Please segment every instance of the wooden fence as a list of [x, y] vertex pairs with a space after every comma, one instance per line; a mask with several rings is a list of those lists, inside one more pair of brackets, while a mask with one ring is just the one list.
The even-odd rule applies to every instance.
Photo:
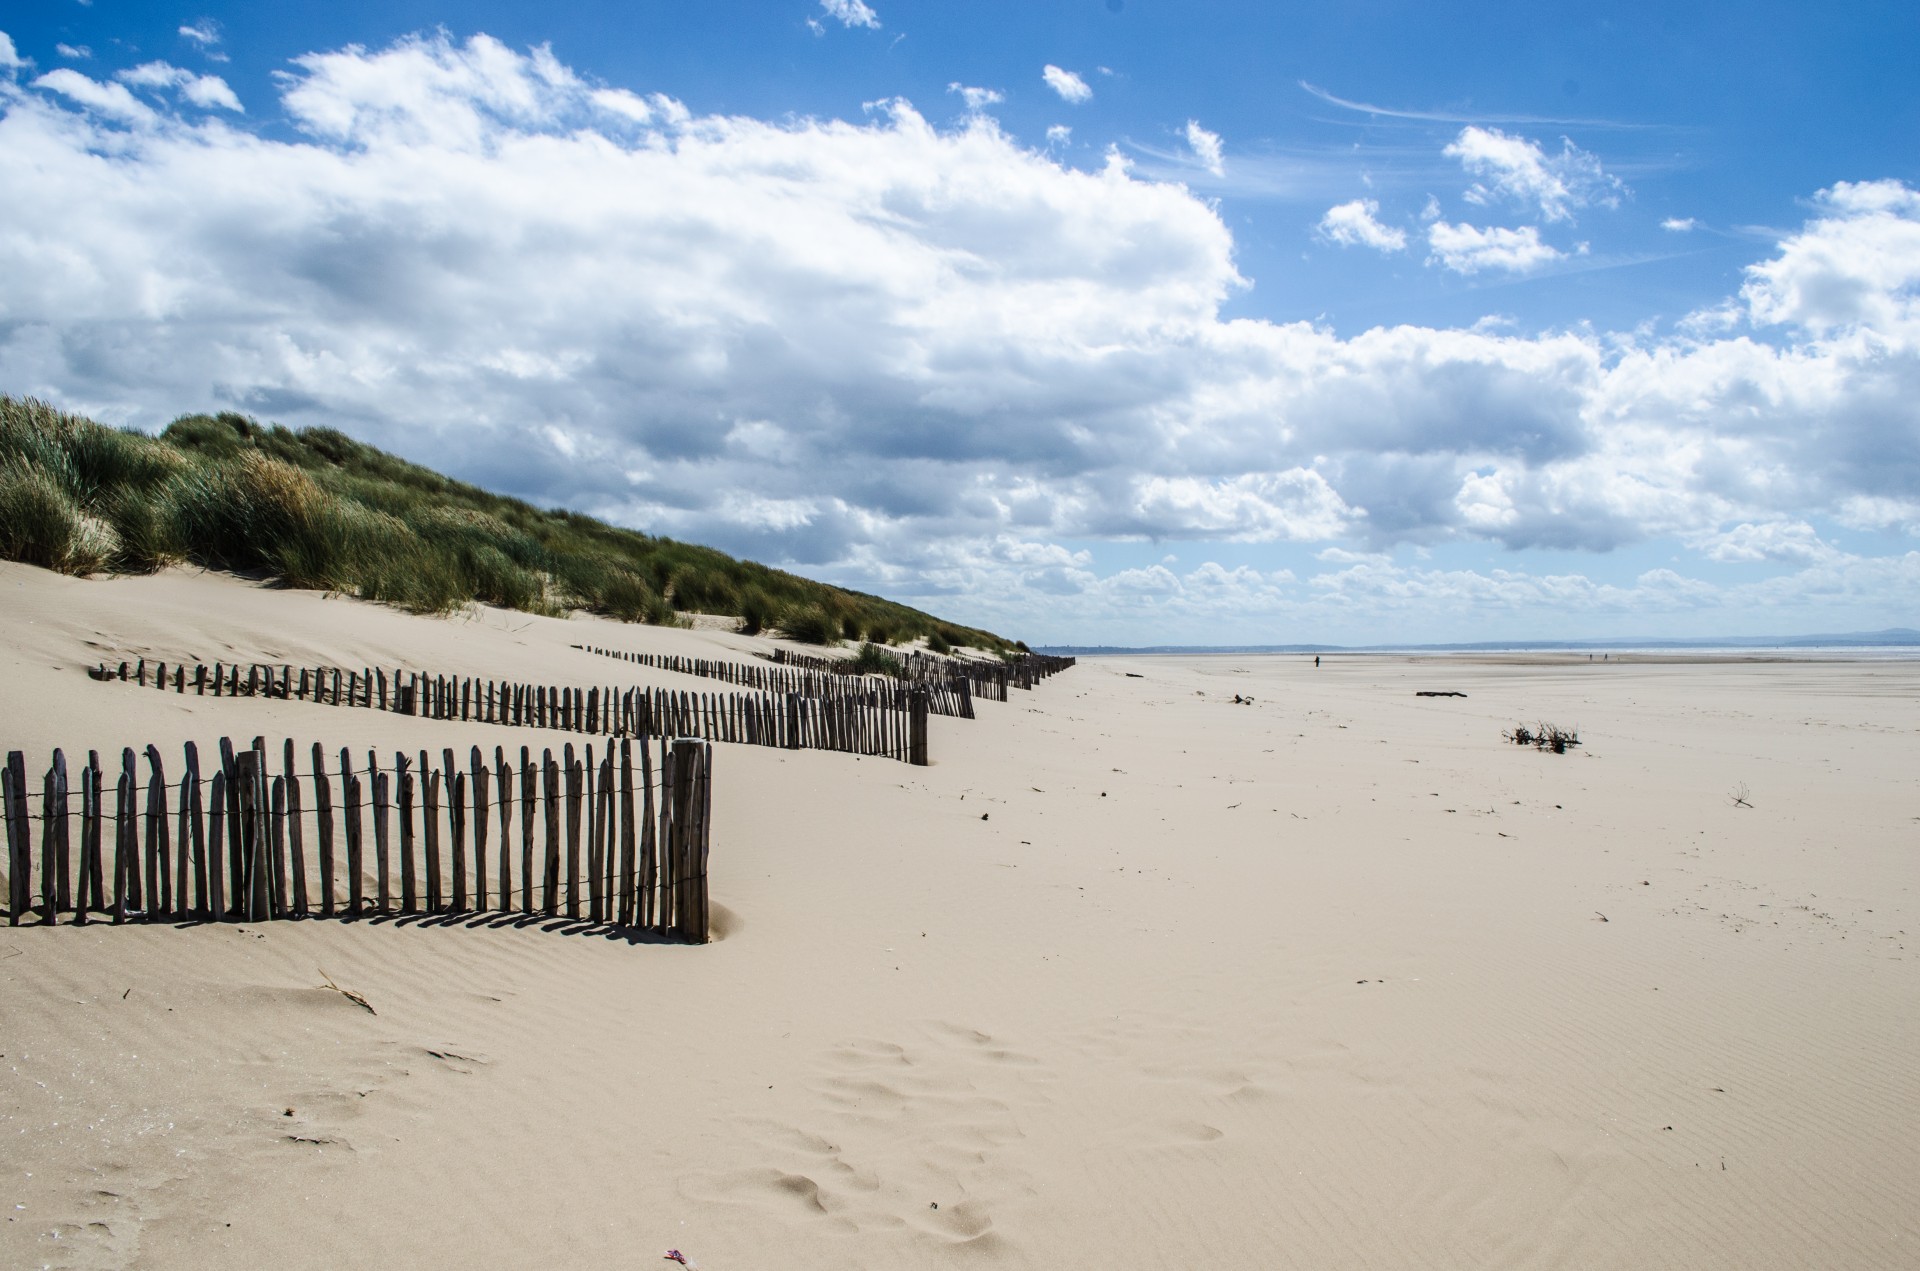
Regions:
[[[829, 672], [809, 666], [757, 666], [745, 663], [603, 649], [594, 646], [574, 645], [577, 650], [656, 669], [744, 685], [775, 693], [793, 693], [825, 699], [863, 690], [856, 686], [898, 688], [898, 681], [875, 680], [847, 669]], [[926, 689], [930, 714], [969, 719], [975, 718], [970, 682], [961, 676], [941, 680], [908, 676], [910, 685]], [[834, 665], [830, 659], [813, 659], [809, 661]]]
[[918, 687], [842, 680], [824, 694], [697, 694], [654, 688], [575, 688], [521, 684], [396, 670], [391, 676], [382, 668], [351, 669], [260, 664], [155, 664], [151, 673], [143, 658], [137, 664], [99, 665], [88, 672], [96, 680], [117, 681], [184, 694], [278, 698], [388, 711], [427, 718], [542, 728], [615, 737], [683, 737], [793, 749], [825, 749], [891, 758], [919, 765], [928, 763], [929, 694]]
[[[1035, 683], [1074, 665], [1074, 658], [1026, 653], [1009, 660], [994, 661], [943, 656], [917, 650], [899, 655], [905, 679], [913, 683], [966, 684], [970, 696], [1007, 702], [1009, 687], [1031, 689]], [[847, 661], [799, 653], [778, 647], [770, 655], [775, 663], [835, 675], [850, 674]]]
[[[286, 740], [280, 772], [272, 773], [264, 738], [245, 751], [222, 739], [218, 768], [203, 780], [195, 745], [187, 743], [179, 782], [169, 783], [158, 747], [147, 745], [144, 782], [132, 747], [122, 751], [118, 775], [103, 770], [97, 751], [78, 772], [77, 808], [65, 754], [55, 749], [38, 791], [30, 790], [24, 753], [11, 751], [0, 779], [7, 842], [9, 925], [35, 914], [46, 925], [69, 913], [75, 921], [263, 921], [304, 917], [516, 913], [646, 930], [695, 942], [706, 941], [712, 746], [700, 740], [676, 741], [607, 744], [597, 765], [591, 743], [580, 758], [568, 743], [561, 762], [547, 749], [537, 760], [522, 746], [517, 770], [498, 746], [490, 766], [476, 746], [464, 771], [449, 748], [436, 766], [423, 749], [416, 765], [402, 752], [384, 769], [372, 751], [359, 768], [345, 747], [331, 771], [321, 745], [312, 745], [310, 779], [297, 769], [295, 744]], [[490, 859], [490, 826], [497, 823], [499, 846]]]
[[[904, 680], [915, 685], [945, 687], [954, 693], [965, 692], [970, 704], [973, 696], [998, 701], [1008, 701], [1008, 684], [1013, 681], [1006, 664], [946, 657], [916, 651], [898, 654]], [[849, 660], [802, 653], [777, 646], [768, 656], [775, 665], [825, 676], [845, 677], [854, 674]]]

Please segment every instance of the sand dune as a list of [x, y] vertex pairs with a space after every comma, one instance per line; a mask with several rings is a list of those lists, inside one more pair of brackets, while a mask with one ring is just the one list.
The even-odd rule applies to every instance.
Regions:
[[[493, 917], [469, 922], [20, 928], [0, 934], [1, 1266], [655, 1265], [673, 1247], [704, 1267], [1900, 1267], [1920, 1259], [1920, 1027], [1914, 844], [1920, 840], [1920, 664], [1908, 662], [1646, 662], [1249, 658], [1094, 659], [969, 721], [935, 719], [932, 768], [834, 754], [717, 746], [712, 890], [722, 939], [700, 948], [583, 936]], [[551, 744], [553, 735], [276, 702], [181, 698], [88, 681], [86, 663], [138, 656], [379, 663], [587, 686], [619, 673], [568, 643], [713, 655], [762, 643], [742, 636], [480, 612], [447, 621], [193, 573], [88, 583], [0, 564], [0, 749], [50, 750], [266, 736], [368, 748]], [[1501, 730], [1541, 719], [1578, 727], [1585, 745], [1562, 757], [1503, 744]]]

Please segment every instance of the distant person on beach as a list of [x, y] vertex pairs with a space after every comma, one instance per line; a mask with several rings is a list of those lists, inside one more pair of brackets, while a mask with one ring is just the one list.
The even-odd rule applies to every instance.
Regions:
[[1317, 670], [1320, 666], [1320, 658], [1317, 654], [1314, 659], [1314, 664]]

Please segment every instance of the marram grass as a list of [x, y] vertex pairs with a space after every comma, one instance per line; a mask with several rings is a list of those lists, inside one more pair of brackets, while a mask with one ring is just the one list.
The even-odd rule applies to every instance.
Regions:
[[72, 574], [152, 572], [171, 563], [189, 562], [362, 597], [416, 612], [446, 612], [476, 601], [551, 616], [582, 609], [627, 621], [670, 625], [682, 610], [738, 617], [749, 632], [771, 628], [808, 643], [836, 644], [843, 639], [1007, 649], [1009, 643], [992, 633], [956, 626], [895, 602], [822, 584], [706, 548], [616, 527], [570, 511], [544, 509], [458, 482], [323, 427], [292, 431], [235, 414], [182, 416], [157, 436], [106, 427], [31, 399], [0, 395], [0, 556]]

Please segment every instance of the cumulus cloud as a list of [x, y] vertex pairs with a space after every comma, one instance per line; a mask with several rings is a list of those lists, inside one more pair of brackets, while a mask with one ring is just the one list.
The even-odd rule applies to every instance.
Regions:
[[1542, 241], [1538, 229], [1532, 226], [1479, 228], [1465, 223], [1453, 224], [1442, 221], [1428, 226], [1428, 241], [1432, 252], [1430, 260], [1453, 272], [1470, 274], [1492, 269], [1517, 273], [1528, 271], [1563, 257], [1563, 253]]
[[1615, 207], [1626, 188], [1615, 176], [1605, 173], [1598, 159], [1563, 138], [1561, 154], [1549, 157], [1535, 141], [1470, 124], [1442, 152], [1458, 160], [1469, 174], [1482, 178], [1467, 191], [1467, 200], [1481, 206], [1503, 201], [1534, 209], [1548, 222], [1572, 221], [1574, 209], [1594, 204]]
[[844, 27], [851, 28], [856, 26], [879, 30], [881, 23], [875, 11], [862, 0], [820, 0], [820, 8], [829, 17], [839, 21]]
[[1071, 140], [1072, 130], [1070, 126], [1056, 124], [1048, 127], [1045, 134], [1049, 146], [1059, 147], [1069, 144]]
[[1215, 176], [1224, 176], [1224, 165], [1222, 141], [1220, 135], [1203, 128], [1197, 121], [1189, 120], [1185, 128], [1185, 139], [1196, 160]]
[[156, 119], [154, 112], [137, 98], [122, 84], [97, 81], [68, 68], [59, 68], [37, 77], [33, 86], [57, 93], [101, 116], [128, 124], [139, 125], [152, 124]]
[[[156, 426], [182, 410], [233, 408], [294, 425], [328, 423], [479, 482], [858, 585], [990, 620], [999, 595], [1061, 597], [1061, 615], [1168, 594], [1199, 615], [1203, 597], [1262, 587], [1280, 614], [1355, 612], [1576, 588], [1572, 583], [1409, 573], [1355, 560], [1322, 582], [1152, 573], [1115, 582], [1058, 544], [1104, 540], [1291, 542], [1376, 553], [1448, 540], [1596, 551], [1668, 537], [1709, 565], [1750, 558], [1869, 599], [1915, 570], [1828, 555], [1819, 526], [1837, 522], [1911, 533], [1920, 509], [1920, 195], [1896, 181], [1838, 185], [1816, 198], [1808, 221], [1749, 269], [1728, 330], [1607, 333], [1397, 325], [1341, 336], [1323, 326], [1225, 316], [1245, 284], [1218, 210], [1183, 187], [1136, 177], [1119, 158], [1083, 172], [975, 117], [943, 130], [898, 100], [858, 122], [697, 115], [672, 98], [589, 81], [541, 49], [432, 36], [298, 57], [279, 87], [283, 127], [248, 132], [160, 90], [161, 70], [150, 89], [57, 69], [0, 98], [0, 170], [34, 170], [0, 205], [0, 383], [118, 423]], [[1504, 272], [1552, 257], [1535, 232], [1437, 223], [1427, 227], [1436, 263]], [[1687, 589], [1657, 578], [1626, 594], [1690, 606]]]
[[9, 34], [0, 30], [0, 70], [12, 72], [24, 67], [28, 64], [21, 59]]
[[1661, 223], [1661, 228], [1669, 232], [1684, 233], [1689, 232], [1695, 228], [1697, 223], [1695, 218], [1670, 217], [1665, 219]]
[[1775, 259], [1749, 267], [1742, 293], [1756, 318], [1767, 323], [1789, 323], [1823, 333], [1845, 328], [1903, 331], [1911, 339], [1920, 316], [1915, 293], [1920, 281], [1920, 193], [1891, 181], [1836, 184], [1816, 199], [1822, 216], [1801, 233], [1787, 238]]
[[1405, 231], [1384, 224], [1378, 220], [1379, 203], [1371, 199], [1358, 199], [1329, 208], [1316, 227], [1316, 232], [1323, 240], [1342, 246], [1365, 246], [1381, 252], [1398, 252], [1406, 247]]
[[1043, 69], [1043, 81], [1065, 101], [1071, 104], [1083, 103], [1093, 96], [1093, 90], [1079, 74], [1048, 63]]
[[92, 50], [87, 46], [82, 45], [78, 46], [62, 42], [56, 44], [56, 52], [63, 57], [73, 60], [85, 60], [92, 58]]
[[948, 92], [960, 95], [969, 111], [976, 112], [983, 110], [986, 106], [1003, 102], [1004, 94], [998, 90], [989, 88], [964, 85], [956, 81], [948, 84]]
[[222, 109], [244, 114], [244, 108], [228, 84], [217, 76], [199, 75], [161, 61], [153, 61], [119, 72], [114, 78], [132, 86], [156, 90], [177, 89], [186, 100], [205, 109]]

